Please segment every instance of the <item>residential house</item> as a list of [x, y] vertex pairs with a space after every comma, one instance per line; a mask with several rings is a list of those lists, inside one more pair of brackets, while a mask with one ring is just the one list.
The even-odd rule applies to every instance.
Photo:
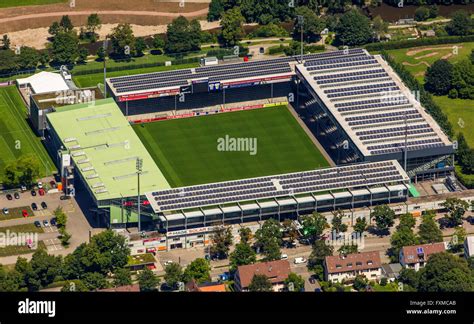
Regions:
[[474, 256], [474, 236], [467, 236], [464, 241], [464, 254], [466, 258], [468, 258]]
[[335, 282], [349, 281], [354, 279], [358, 275], [362, 275], [371, 280], [379, 280], [382, 274], [382, 265], [379, 252], [361, 252], [346, 255], [330, 256], [326, 256], [324, 264], [326, 281]]
[[399, 261], [402, 267], [414, 269], [416, 271], [425, 266], [429, 258], [432, 254], [439, 253], [446, 251], [447, 247], [445, 242], [441, 242], [435, 243], [421, 245], [407, 246], [403, 247], [400, 251], [399, 257]]
[[238, 267], [234, 277], [236, 291], [248, 291], [248, 288], [255, 274], [256, 275], [264, 275], [268, 277], [273, 286], [273, 291], [282, 291], [284, 288], [284, 282], [287, 278], [291, 271], [290, 266], [288, 260], [276, 260], [278, 261], [262, 262]]
[[226, 292], [226, 289], [225, 284], [218, 282], [211, 282], [203, 283], [199, 284], [193, 279], [186, 284], [186, 291], [191, 292]]

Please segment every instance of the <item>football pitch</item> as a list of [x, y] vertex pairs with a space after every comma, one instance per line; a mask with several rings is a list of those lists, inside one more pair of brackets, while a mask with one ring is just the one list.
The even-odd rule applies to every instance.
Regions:
[[26, 154], [34, 154], [38, 159], [40, 163], [40, 174], [43, 176], [50, 175], [55, 168], [54, 164], [43, 146], [40, 140], [34, 133], [26, 121], [26, 113], [25, 106], [15, 86], [0, 88], [0, 182], [2, 181], [5, 165], [12, 161], [16, 160], [20, 156]]
[[199, 117], [163, 121], [133, 126], [136, 132], [172, 187], [176, 187], [279, 174], [307, 170], [329, 166], [328, 162], [285, 106], [274, 107], [254, 110], [225, 113]]

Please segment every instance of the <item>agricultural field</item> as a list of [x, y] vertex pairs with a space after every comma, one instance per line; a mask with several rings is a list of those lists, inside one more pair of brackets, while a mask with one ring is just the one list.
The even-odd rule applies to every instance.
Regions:
[[21, 6], [40, 5], [44, 5], [61, 3], [65, 3], [69, 0], [4, 0], [0, 1], [0, 8], [16, 7]]
[[26, 154], [34, 154], [38, 159], [41, 165], [40, 172], [42, 176], [50, 175], [55, 168], [54, 164], [42, 144], [40, 138], [36, 136], [30, 127], [26, 119], [26, 108], [15, 86], [8, 87], [0, 88], [0, 152], [3, 152], [0, 156], [0, 182], [2, 178], [6, 164], [17, 159], [20, 156]]
[[[279, 106], [254, 110], [219, 114], [207, 116], [163, 121], [133, 126], [136, 132], [170, 184], [175, 187], [184, 186], [285, 173], [301, 171], [325, 167], [329, 166], [323, 155], [316, 147], [285, 106]], [[219, 141], [227, 137], [237, 139], [256, 139], [256, 149], [254, 153], [247, 151], [219, 150], [218, 145]]]
[[446, 59], [454, 63], [468, 57], [474, 48], [474, 42], [466, 42], [468, 43], [450, 44], [431, 46], [417, 47], [406, 49], [388, 50], [387, 52], [391, 55], [409, 71], [416, 77], [418, 81], [424, 83], [424, 76], [427, 68], [437, 60], [442, 59]]

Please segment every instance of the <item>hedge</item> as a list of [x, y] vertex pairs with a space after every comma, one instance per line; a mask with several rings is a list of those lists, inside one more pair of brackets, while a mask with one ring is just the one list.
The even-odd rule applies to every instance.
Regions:
[[462, 166], [456, 165], [455, 169], [456, 175], [459, 180], [466, 188], [470, 189], [474, 189], [474, 175], [466, 174], [462, 173], [461, 167]]
[[459, 36], [437, 37], [429, 37], [412, 40], [392, 41], [389, 42], [371, 43], [364, 46], [368, 51], [378, 51], [399, 49], [430, 45], [447, 44], [466, 42], [474, 42], [474, 35], [470, 35], [468, 36]]

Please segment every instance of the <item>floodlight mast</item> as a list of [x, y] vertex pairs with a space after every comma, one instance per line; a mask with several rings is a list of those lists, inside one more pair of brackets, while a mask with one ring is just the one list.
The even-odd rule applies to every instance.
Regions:
[[141, 158], [137, 158], [136, 163], [137, 176], [138, 186], [137, 202], [138, 222], [138, 231], [141, 232], [141, 212], [140, 189], [140, 176], [142, 173], [143, 163], [143, 159]]

